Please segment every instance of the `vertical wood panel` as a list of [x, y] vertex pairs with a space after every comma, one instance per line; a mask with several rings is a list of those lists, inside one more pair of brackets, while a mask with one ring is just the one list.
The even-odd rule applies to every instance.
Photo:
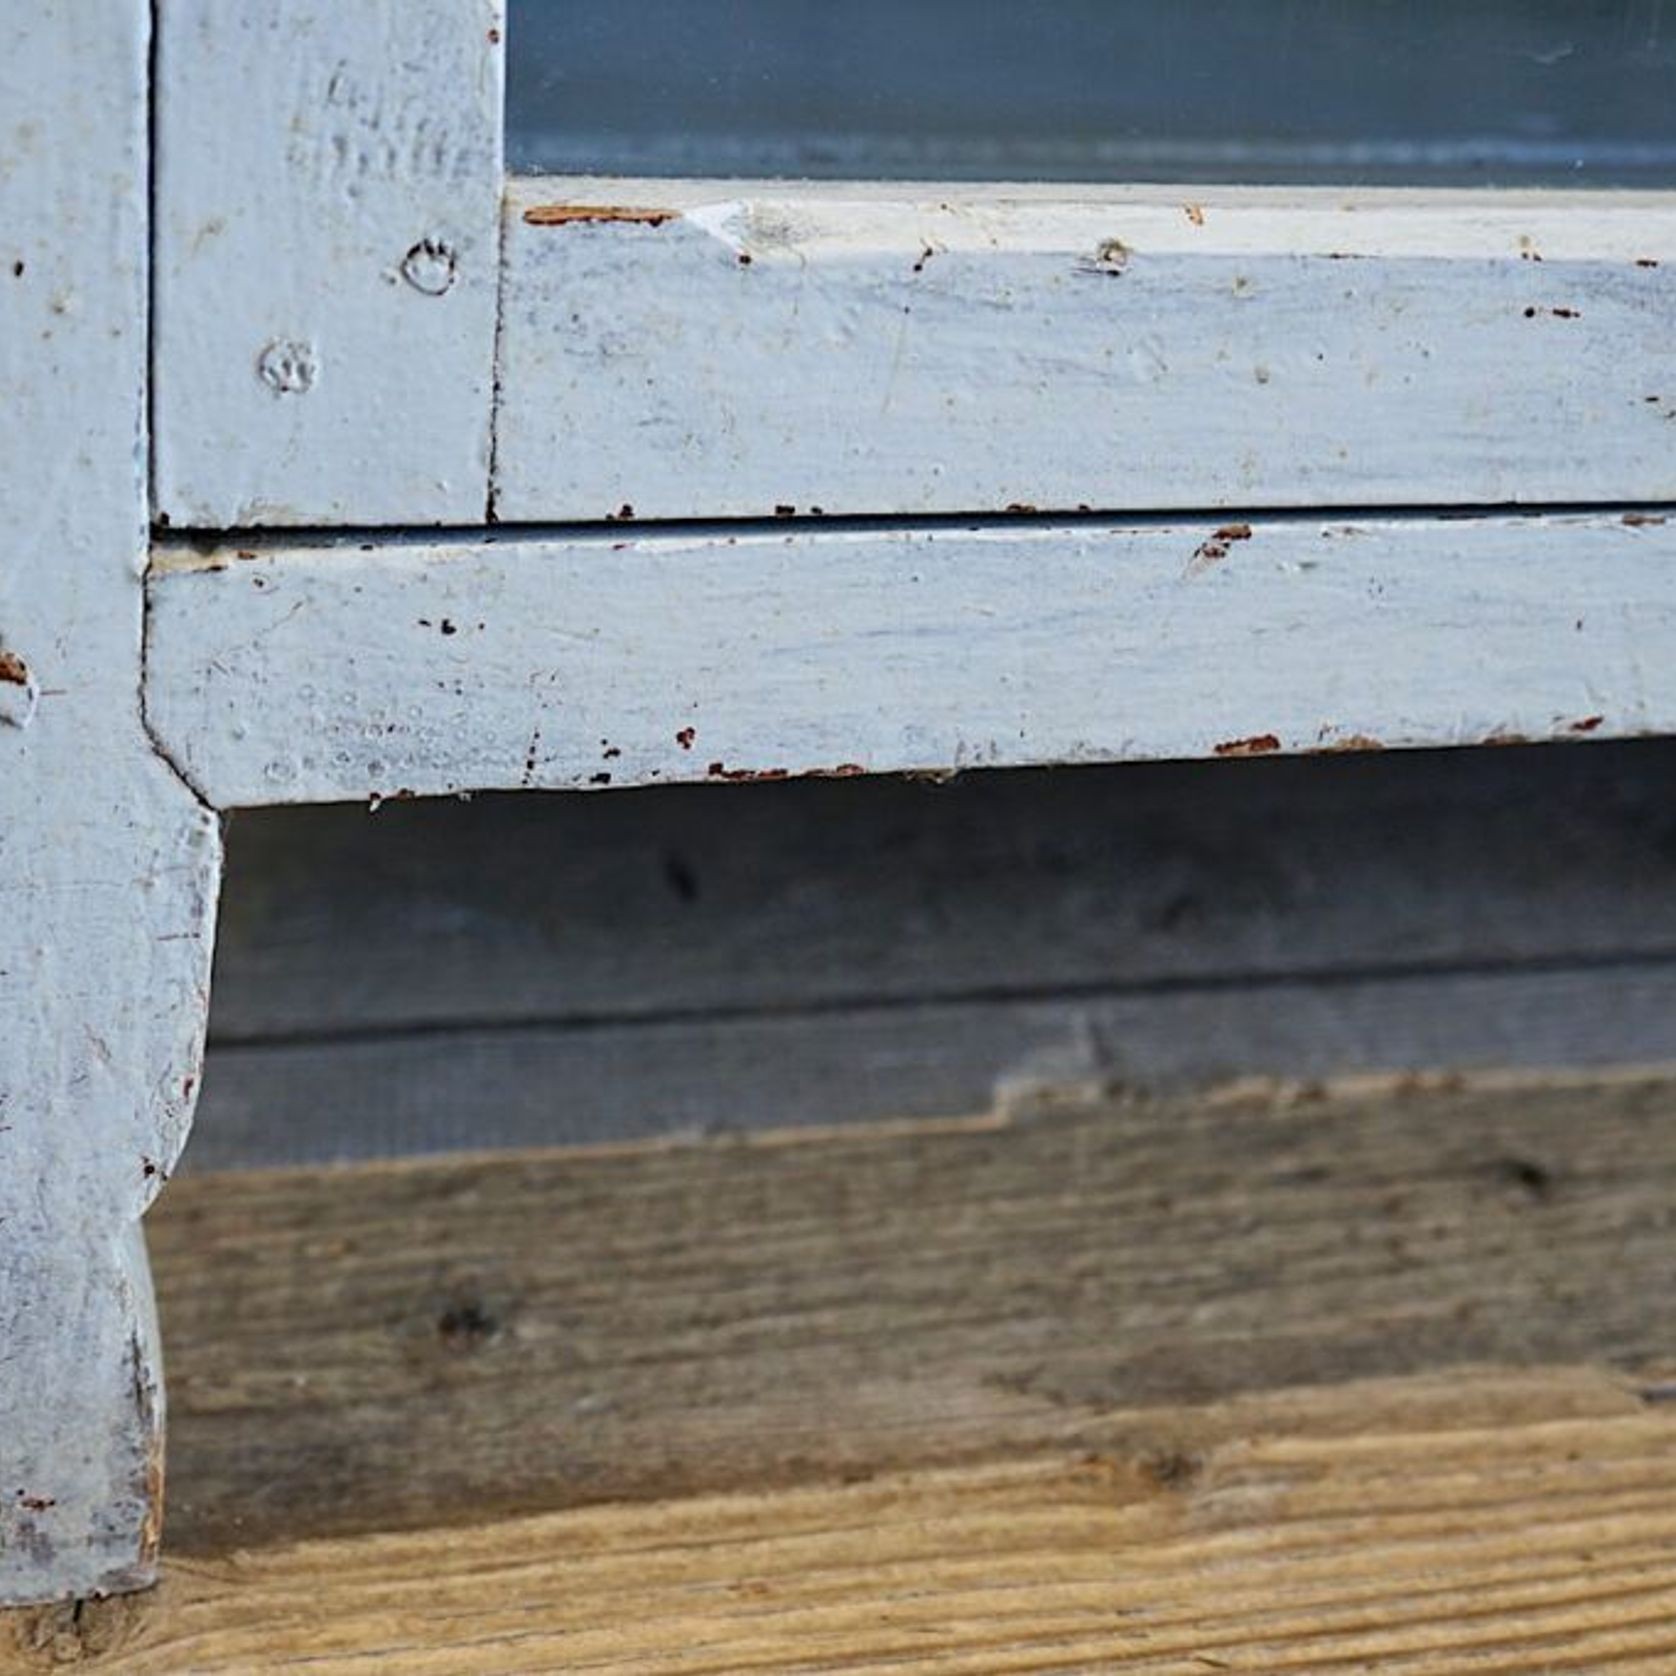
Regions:
[[481, 521], [486, 505], [501, 176], [503, 0], [356, 0], [352, 5], [310, 0], [171, 0], [160, 8], [156, 257], [156, 486], [159, 512], [175, 525]]

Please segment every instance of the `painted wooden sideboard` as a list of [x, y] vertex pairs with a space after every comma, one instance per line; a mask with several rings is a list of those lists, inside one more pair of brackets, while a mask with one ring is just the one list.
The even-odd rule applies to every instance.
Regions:
[[1676, 196], [1638, 192], [1046, 187], [504, 178], [502, 134], [506, 23], [498, 0], [162, 0], [41, 0], [0, 22], [0, 1334], [0, 1602], [141, 1587], [155, 1574], [163, 1493], [163, 1391], [140, 1220], [182, 1152], [199, 1079], [224, 810], [263, 804], [1100, 761], [1625, 736], [1676, 722]]

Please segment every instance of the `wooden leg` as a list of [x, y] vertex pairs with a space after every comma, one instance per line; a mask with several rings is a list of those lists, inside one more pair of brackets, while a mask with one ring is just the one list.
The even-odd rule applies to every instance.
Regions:
[[[161, 1519], [163, 1436], [162, 1370], [140, 1216], [166, 1180], [184, 1143], [196, 1095], [207, 998], [214, 894], [219, 874], [219, 826], [139, 739], [122, 752], [108, 744], [92, 758], [95, 775], [125, 790], [122, 808], [83, 791], [80, 816], [64, 815], [60, 829], [13, 806], [0, 852], [0, 1156], [0, 1605], [141, 1587], [152, 1579]], [[18, 754], [13, 773], [51, 808], [50, 788], [75, 779], [89, 753], [70, 758], [42, 729], [41, 750]]]
[[220, 851], [219, 821], [153, 746], [141, 709], [147, 514], [145, 471], [149, 6], [145, 0], [43, 0], [0, 18], [0, 104], [9, 132], [28, 136], [0, 172], [0, 389], [8, 435], [0, 481], [0, 1606], [137, 1587], [152, 1577], [161, 1514], [162, 1412], [159, 1358], [139, 1220], [174, 1165], [190, 1123], [199, 1072]]
[[[15, 809], [0, 854], [0, 1019], [0, 1395], [0, 1605], [60, 1599], [140, 1587], [152, 1580], [162, 1515], [163, 1409], [160, 1356], [140, 1215], [168, 1177], [185, 1139], [197, 1090], [219, 855], [219, 827], [141, 742], [125, 755], [106, 748], [95, 770], [135, 795], [124, 811], [84, 795], [85, 825], [69, 817], [57, 835]], [[55, 746], [16, 764], [19, 778], [41, 788], [75, 776], [76, 766]]]
[[149, 1274], [139, 1224], [113, 1235], [96, 1229], [46, 1242], [7, 1263], [8, 1290], [0, 1315], [5, 1347], [0, 1389], [7, 1424], [0, 1445], [0, 1601], [11, 1603], [105, 1594], [143, 1586], [153, 1581], [162, 1514], [163, 1426], [161, 1375]]

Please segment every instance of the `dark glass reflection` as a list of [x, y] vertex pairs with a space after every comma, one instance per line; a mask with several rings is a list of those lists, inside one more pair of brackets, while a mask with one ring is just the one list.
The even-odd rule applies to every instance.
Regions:
[[521, 171], [1064, 180], [1213, 180], [1460, 184], [1660, 185], [1676, 180], [1676, 1], [1651, 0], [786, 0], [511, 0], [510, 158]]

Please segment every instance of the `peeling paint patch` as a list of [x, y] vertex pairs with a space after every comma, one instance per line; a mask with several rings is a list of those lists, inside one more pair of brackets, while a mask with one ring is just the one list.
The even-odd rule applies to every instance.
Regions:
[[1229, 555], [1232, 544], [1250, 540], [1253, 534], [1251, 525], [1246, 522], [1222, 526], [1197, 548], [1185, 571], [1185, 575], [1190, 576], [1201, 573]]
[[1219, 757], [1244, 757], [1270, 754], [1280, 751], [1281, 745], [1279, 738], [1271, 732], [1221, 743], [1214, 746], [1214, 754]]
[[38, 702], [39, 690], [25, 660], [14, 651], [0, 648], [0, 725], [7, 725], [21, 729], [29, 727], [34, 718]]
[[791, 777], [790, 770], [783, 768], [758, 770], [750, 769], [729, 769], [721, 761], [709, 763], [706, 772], [709, 778], [739, 783], [786, 780]]
[[1621, 521], [1626, 527], [1637, 528], [1663, 526], [1667, 521], [1666, 516], [1657, 514], [1632, 512], [1623, 514]]
[[657, 227], [681, 218], [678, 211], [668, 209], [605, 205], [552, 204], [532, 206], [523, 212], [522, 221], [533, 226], [555, 226], [581, 224], [616, 223]]
[[1386, 749], [1382, 741], [1370, 735], [1359, 733], [1353, 733], [1331, 738], [1324, 737], [1324, 742], [1317, 747], [1317, 752], [1323, 754], [1346, 752], [1381, 751]]
[[1602, 715], [1596, 714], [1575, 720], [1568, 725], [1568, 732], [1579, 735], [1585, 735], [1595, 732], [1603, 723], [1604, 719]]

